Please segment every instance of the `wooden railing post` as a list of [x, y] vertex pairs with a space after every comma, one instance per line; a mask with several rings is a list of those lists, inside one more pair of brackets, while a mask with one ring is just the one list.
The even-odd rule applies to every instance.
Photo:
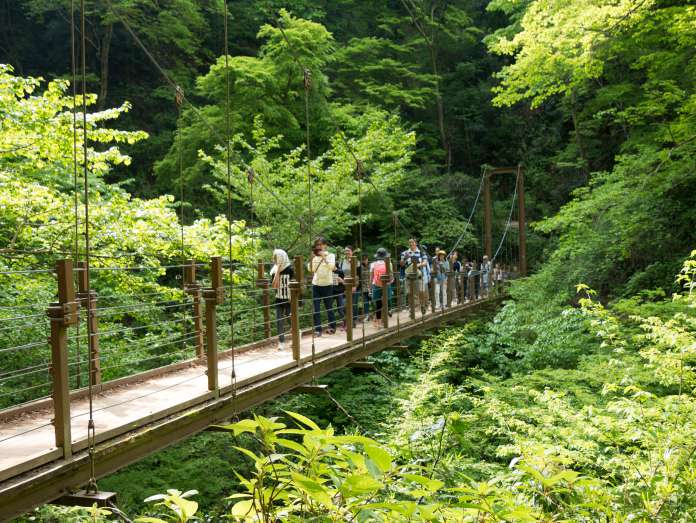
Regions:
[[69, 372], [68, 367], [69, 358], [67, 332], [69, 326], [77, 325], [78, 319], [78, 308], [75, 296], [73, 269], [72, 260], [61, 260], [56, 263], [56, 269], [58, 288], [58, 302], [51, 303], [47, 311], [50, 320], [51, 330], [50, 338], [51, 354], [52, 394], [54, 414], [53, 421], [56, 447], [62, 448], [64, 458], [70, 458], [72, 454]]
[[418, 275], [414, 273], [407, 273], [407, 279], [409, 291], [409, 316], [411, 320], [416, 320], [416, 301], [418, 298], [417, 281]]
[[301, 340], [300, 333], [299, 300], [301, 292], [301, 284], [298, 280], [293, 280], [289, 283], [290, 293], [291, 317], [291, 334], [293, 359], [299, 364], [301, 354], [300, 347]]
[[385, 329], [389, 327], [389, 283], [392, 278], [392, 265], [390, 257], [386, 257], [384, 261], [386, 268], [386, 273], [379, 277], [382, 284], [382, 323]]
[[208, 389], [212, 391], [219, 389], [218, 376], [218, 344], [216, 323], [217, 315], [216, 307], [224, 302], [224, 290], [222, 282], [222, 261], [221, 257], [213, 257], [211, 261], [211, 287], [203, 290], [203, 295], [205, 302], [206, 336], [206, 350], [208, 385]]
[[88, 337], [88, 356], [91, 361], [91, 374], [88, 378], [93, 386], [101, 383], [101, 368], [99, 344], [99, 340], [98, 317], [96, 312], [97, 306], [97, 295], [96, 291], [90, 289], [89, 293], [87, 292], [88, 282], [88, 277], [86, 269], [86, 265], [83, 261], [76, 264], [80, 270], [77, 275], [78, 287], [77, 297], [81, 307], [87, 311], [87, 322], [89, 322], [88, 333], [92, 333]]
[[447, 272], [447, 279], [446, 300], [447, 298], [446, 305], [449, 309], [452, 305], [455, 287], [455, 273], [451, 270]]
[[398, 260], [394, 260], [392, 266], [392, 272], [394, 276], [395, 300], [394, 298], [395, 308], [398, 314], [402, 306], [401, 287], [401, 283], [398, 262]]
[[431, 275], [428, 287], [428, 294], [431, 306], [432, 313], [436, 313], [435, 289], [434, 276], [431, 272]]
[[264, 260], [260, 259], [257, 262], [257, 287], [262, 289], [263, 319], [264, 317], [264, 336], [267, 340], [271, 336], [270, 315], [270, 284], [269, 279], [265, 278]]
[[300, 284], [299, 293], [299, 298], [301, 298], [304, 292], [305, 286], [305, 280], [304, 259], [302, 255], [298, 255], [294, 257], [294, 272], [295, 280]]
[[356, 284], [356, 259], [353, 255], [350, 259], [350, 275], [344, 278], [345, 294], [345, 314], [346, 338], [348, 342], [353, 342], [354, 309], [354, 295], [353, 295]]
[[478, 295], [479, 299], [484, 299], [485, 296], [484, 291], [484, 277], [482, 267], [483, 269], [483, 265], [482, 263], [481, 268], [478, 278], [479, 278], [479, 293]]
[[458, 292], [458, 304], [460, 305], [464, 304], [465, 300], [466, 282], [467, 274], [462, 270], [457, 276], [459, 281]]
[[[468, 274], [467, 278], [468, 282], [467, 289], [468, 289], [469, 301], [472, 302], [476, 300], [475, 276], [476, 275]], [[476, 272], [476, 262], [472, 262], [471, 272]]]
[[192, 300], [192, 310], [196, 352], [197, 358], [204, 358], [203, 324], [201, 306], [201, 287], [196, 278], [196, 265], [195, 260], [189, 260], [184, 269], [184, 292], [190, 296]]

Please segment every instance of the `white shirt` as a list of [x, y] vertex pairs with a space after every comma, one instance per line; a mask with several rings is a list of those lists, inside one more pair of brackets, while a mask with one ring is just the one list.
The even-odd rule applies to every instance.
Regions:
[[312, 284], [319, 286], [326, 286], [333, 285], [333, 271], [335, 267], [335, 255], [329, 252], [325, 257], [319, 256], [314, 256], [310, 262], [309, 266], [309, 270], [313, 273]]

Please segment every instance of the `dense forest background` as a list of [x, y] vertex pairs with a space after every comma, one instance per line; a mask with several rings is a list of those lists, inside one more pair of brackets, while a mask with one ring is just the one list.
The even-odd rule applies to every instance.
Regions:
[[[156, 269], [187, 256], [201, 261], [226, 250], [227, 217], [234, 222], [234, 257], [252, 265], [254, 256], [280, 244], [304, 255], [310, 234], [297, 223], [311, 221], [337, 245], [357, 242], [361, 228], [366, 250], [403, 243], [414, 234], [429, 245], [450, 246], [463, 233], [460, 248], [466, 256], [481, 257], [481, 212], [469, 232], [464, 230], [484, 165], [525, 165], [531, 276], [513, 284], [503, 310], [441, 333], [410, 356], [381, 355], [374, 360], [394, 381], [342, 371], [326, 379], [355, 418], [313, 398], [284, 398], [257, 411], [270, 417], [288, 407], [346, 431], [363, 430], [384, 444], [404, 468], [419, 462], [443, 485], [424, 482], [415, 496], [476, 521], [691, 521], [696, 484], [694, 296], [696, 219], [696, 6], [686, 0], [337, 0], [229, 1], [229, 68], [223, 55], [223, 3], [219, 0], [87, 0], [87, 46], [91, 181], [95, 189], [94, 245], [105, 257], [94, 264], [111, 264], [125, 250]], [[73, 201], [70, 0], [0, 0], [0, 141], [0, 260], [7, 271], [43, 267], [81, 241], [70, 230]], [[232, 503], [221, 498], [242, 485], [227, 471], [210, 484], [209, 469], [229, 463], [230, 441], [207, 433], [105, 481], [140, 511], [143, 490], [153, 494], [171, 486], [201, 489], [205, 511], [228, 514]], [[162, 270], [153, 274], [95, 278], [97, 291], [127, 301], [133, 288], [178, 296], [173, 273]], [[1, 275], [0, 294], [5, 301], [33, 299], [43, 308], [54, 292], [49, 278]], [[513, 186], [512, 178], [494, 179], [494, 236], [501, 237]], [[372, 468], [370, 474], [394, 488], [379, 499], [399, 499], [409, 481]], [[228, 217], [224, 139], [230, 118], [233, 213]], [[126, 339], [113, 341], [116, 356], [153, 356]], [[314, 183], [315, 217], [307, 210], [307, 138]], [[139, 312], [127, 318], [129, 324], [163, 323], [163, 317]], [[250, 166], [281, 199], [247, 182]], [[355, 154], [364, 163], [366, 182], [358, 199]], [[163, 73], [182, 88], [189, 102], [179, 106]], [[130, 34], [124, 20], [162, 68], [160, 72]], [[514, 263], [516, 235], [509, 235], [509, 262]], [[461, 489], [456, 496], [439, 496], [442, 486]], [[115, 316], [104, 328], [119, 328], [127, 319]], [[303, 68], [311, 75], [306, 107]], [[230, 76], [230, 112], [225, 98], [227, 72]], [[3, 384], [2, 394], [13, 395], [18, 386]], [[234, 462], [247, 478], [252, 467]], [[186, 233], [182, 254], [175, 242]]]
[[[575, 201], [559, 215], [537, 226], [530, 240], [533, 266], [550, 257], [556, 260], [553, 274], [572, 286], [579, 276], [603, 289], [633, 282], [631, 290], [661, 279], [662, 267], [677, 269], [694, 227], [693, 192], [687, 189], [693, 170], [693, 12], [686, 3], [668, 1], [622, 2], [617, 6], [528, 2], [426, 1], [401, 0], [308, 2], [267, 0], [230, 2], [229, 36], [232, 73], [232, 130], [251, 142], [257, 124], [267, 137], [283, 136], [264, 156], [270, 162], [302, 145], [304, 124], [302, 76], [293, 63], [298, 58], [313, 74], [310, 133], [315, 157], [329, 150], [338, 128], [359, 136], [371, 120], [398, 119], [392, 124], [416, 135], [415, 150], [391, 152], [409, 158], [398, 181], [383, 185], [392, 202], [375, 197], [368, 211], [397, 208], [404, 227], [426, 241], [447, 244], [459, 235], [462, 218], [471, 206], [482, 165], [526, 165], [531, 221], [552, 218], [571, 198]], [[186, 186], [187, 220], [221, 214], [225, 206], [214, 171], [199, 151], [213, 156], [218, 145], [213, 131], [224, 131], [221, 55], [223, 47], [222, 5], [221, 1], [112, 1], [88, 1], [88, 91], [97, 93], [97, 110], [130, 102], [134, 109], [120, 116], [119, 128], [147, 131], [149, 138], [127, 148], [134, 161], [111, 168], [104, 179], [142, 198], [178, 193], [180, 182]], [[69, 1], [24, 0], [1, 3], [2, 37], [0, 61], [11, 64], [17, 75], [70, 78]], [[217, 129], [210, 130], [185, 107], [179, 116], [171, 89], [122, 24], [124, 18], [169, 75]], [[373, 244], [390, 236], [390, 215], [374, 212], [365, 232]], [[355, 220], [345, 219], [348, 228], [334, 228], [334, 242], [354, 240]], [[250, 206], [241, 186], [233, 217], [250, 218]], [[176, 128], [181, 128], [183, 175], [178, 172], [179, 147], [174, 140]], [[502, 180], [497, 187], [501, 201], [510, 193], [510, 184]], [[345, 196], [344, 204], [355, 214], [354, 198]], [[284, 25], [292, 43], [282, 38], [277, 28]], [[469, 240], [469, 250], [481, 243], [476, 233]]]
[[[232, 73], [232, 129], [245, 143], [259, 138], [254, 129], [262, 128], [265, 139], [281, 137], [276, 145], [253, 150], [277, 170], [283, 167], [272, 162], [304, 144], [304, 111], [301, 71], [296, 70], [297, 60], [313, 74], [309, 126], [314, 157], [330, 151], [338, 129], [359, 136], [375, 120], [385, 120], [417, 137], [413, 151], [396, 150], [394, 143], [382, 145], [396, 157], [409, 157], [399, 168], [404, 176], [383, 185], [391, 202], [373, 196], [366, 233], [372, 243], [391, 237], [390, 217], [384, 208], [397, 208], [404, 228], [430, 242], [450, 243], [460, 232], [462, 218], [471, 206], [483, 164], [526, 166], [531, 221], [551, 218], [538, 224], [530, 240], [533, 265], [553, 257], [555, 274], [571, 286], [580, 278], [603, 289], [640, 281], [654, 282], [667, 266], [673, 273], [688, 250], [685, 240], [694, 229], [693, 192], [687, 189], [693, 170], [693, 82], [692, 9], [681, 1], [622, 2], [617, 6], [526, 2], [426, 1], [230, 2], [229, 44]], [[97, 93], [96, 108], [100, 110], [129, 101], [134, 109], [121, 115], [118, 127], [146, 131], [150, 137], [126, 148], [133, 161], [110, 168], [103, 178], [142, 198], [178, 193], [181, 183], [187, 188], [185, 221], [222, 214], [225, 200], [210, 157], [219, 145], [215, 132], [223, 132], [222, 5], [220, 1], [123, 2], [116, 0], [88, 2], [88, 91]], [[69, 1], [26, 0], [2, 3], [2, 40], [0, 61], [11, 64], [18, 75], [69, 79], [70, 64]], [[179, 115], [172, 90], [122, 23], [125, 19], [166, 72], [204, 114], [205, 124], [185, 107]], [[328, 221], [346, 221], [333, 229], [335, 243], [354, 241], [356, 221], [327, 211]], [[233, 218], [250, 218], [250, 204], [241, 183]], [[279, 211], [259, 203], [258, 218], [263, 221]], [[510, 194], [510, 182], [498, 182], [500, 201]], [[347, 194], [341, 203], [355, 214], [355, 198]], [[468, 242], [470, 251], [481, 243], [477, 233]], [[552, 218], [571, 198], [575, 203]], [[178, 126], [182, 144], [173, 140]], [[500, 202], [499, 222], [507, 203]]]

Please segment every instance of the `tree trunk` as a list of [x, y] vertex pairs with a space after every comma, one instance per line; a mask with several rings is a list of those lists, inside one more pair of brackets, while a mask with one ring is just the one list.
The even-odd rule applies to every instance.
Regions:
[[447, 170], [449, 173], [451, 165], [451, 153], [447, 137], [444, 116], [444, 105], [440, 89], [440, 79], [437, 64], [437, 59], [435, 47], [435, 43], [433, 42], [428, 43], [428, 39], [425, 40], [429, 48], [433, 73], [435, 77], [436, 103], [438, 123], [438, 127], [443, 149], [445, 153]]
[[113, 24], [111, 23], [106, 26], [106, 30], [101, 42], [99, 53], [100, 55], [100, 90], [97, 107], [100, 111], [104, 109], [108, 92], [109, 72], [109, 66], [110, 50], [113, 33]]
[[582, 163], [582, 173], [585, 183], [587, 183], [589, 176], [589, 166], [583, 142], [579, 130], [579, 123], [577, 115], [575, 91], [571, 89], [571, 112], [576, 143]]

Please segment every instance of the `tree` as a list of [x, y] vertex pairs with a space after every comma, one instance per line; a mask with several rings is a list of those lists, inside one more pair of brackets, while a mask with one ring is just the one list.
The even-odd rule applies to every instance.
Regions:
[[250, 140], [256, 115], [261, 115], [269, 135], [282, 135], [282, 150], [287, 151], [305, 141], [304, 131], [305, 125], [304, 68], [308, 71], [311, 81], [309, 100], [310, 135], [315, 155], [326, 143], [326, 136], [333, 126], [327, 97], [330, 89], [324, 69], [332, 58], [333, 40], [329, 32], [320, 24], [296, 18], [283, 10], [278, 22], [283, 28], [283, 32], [277, 26], [266, 25], [259, 30], [259, 37], [265, 40], [256, 57], [238, 56], [228, 58], [229, 72], [224, 57], [220, 57], [207, 73], [196, 80], [197, 92], [208, 104], [196, 110], [185, 106], [180, 120], [179, 140], [174, 143], [165, 158], [156, 165], [155, 171], [162, 187], [171, 186], [179, 177], [179, 162], [181, 157], [184, 184], [193, 188], [187, 199], [204, 215], [213, 215], [217, 211], [208, 203], [205, 185], [212, 182], [207, 166], [198, 159], [197, 151], [212, 153], [216, 145], [222, 145], [225, 139], [226, 83], [228, 72], [230, 79], [230, 131]]
[[[348, 131], [334, 134], [327, 150], [312, 160], [311, 165], [307, 166], [304, 146], [300, 146], [286, 153], [282, 152], [282, 136], [268, 136], [262, 118], [257, 118], [252, 141], [248, 141], [241, 135], [236, 136], [234, 142], [232, 172], [233, 196], [240, 204], [254, 210], [254, 218], [269, 235], [269, 242], [278, 247], [303, 253], [313, 236], [324, 234], [334, 241], [344, 239], [353, 244], [358, 221], [358, 183], [356, 175], [356, 158], [360, 160], [370, 183], [364, 182], [362, 198], [374, 198], [376, 190], [385, 191], [399, 187], [405, 180], [405, 174], [414, 152], [415, 135], [404, 130], [397, 119], [377, 110], [353, 117]], [[219, 147], [214, 156], [202, 155], [202, 159], [212, 168], [215, 178], [209, 189], [213, 198], [223, 204], [226, 193], [226, 152]], [[380, 216], [374, 216], [368, 207], [364, 209], [363, 223], [369, 222], [389, 214], [389, 202], [372, 209]], [[312, 208], [309, 210], [310, 184]]]
[[[109, 93], [111, 60], [116, 47], [130, 41], [131, 37], [123, 27], [115, 34], [121, 20], [125, 19], [146, 45], [156, 51], [166, 70], [175, 76], [190, 76], [190, 63], [200, 65], [202, 44], [207, 24], [202, 10], [215, 6], [217, 2], [194, 2], [190, 0], [176, 0], [163, 7], [157, 6], [146, 0], [127, 1], [123, 0], [86, 0], [86, 40], [91, 50], [90, 63], [98, 65], [94, 68], [99, 71], [99, 82], [98, 109], [103, 109], [106, 105]], [[70, 24], [71, 0], [22, 0], [28, 13], [43, 22], [52, 18], [59, 19], [65, 26]], [[79, 12], [75, 14], [79, 41]], [[69, 46], [69, 41], [64, 41], [64, 47]], [[79, 11], [79, 1], [76, 5]]]
[[[528, 99], [534, 107], [560, 98], [571, 105], [564, 115], [573, 122], [576, 141], [582, 136], [585, 148], [569, 146], [564, 158], [583, 157], [582, 163], [601, 167], [592, 172], [589, 187], [580, 188], [558, 214], [538, 224], [539, 231], [559, 237], [559, 245], [535, 283], [541, 288], [569, 296], [576, 281], [586, 281], [604, 295], [620, 292], [634, 292], [646, 285], [672, 286], [663, 276], [670, 273], [693, 241], [696, 202], [691, 191], [684, 189], [693, 181], [696, 126], [693, 109], [696, 73], [690, 51], [696, 43], [693, 28], [696, 10], [685, 3], [665, 5], [653, 2], [626, 1], [617, 4], [574, 2], [531, 2], [521, 19], [519, 33], [511, 37], [500, 37], [491, 44], [494, 51], [513, 54], [514, 62], [502, 69], [495, 104], [509, 105]], [[573, 107], [581, 95], [584, 108]], [[578, 116], [588, 123], [578, 125]]]

